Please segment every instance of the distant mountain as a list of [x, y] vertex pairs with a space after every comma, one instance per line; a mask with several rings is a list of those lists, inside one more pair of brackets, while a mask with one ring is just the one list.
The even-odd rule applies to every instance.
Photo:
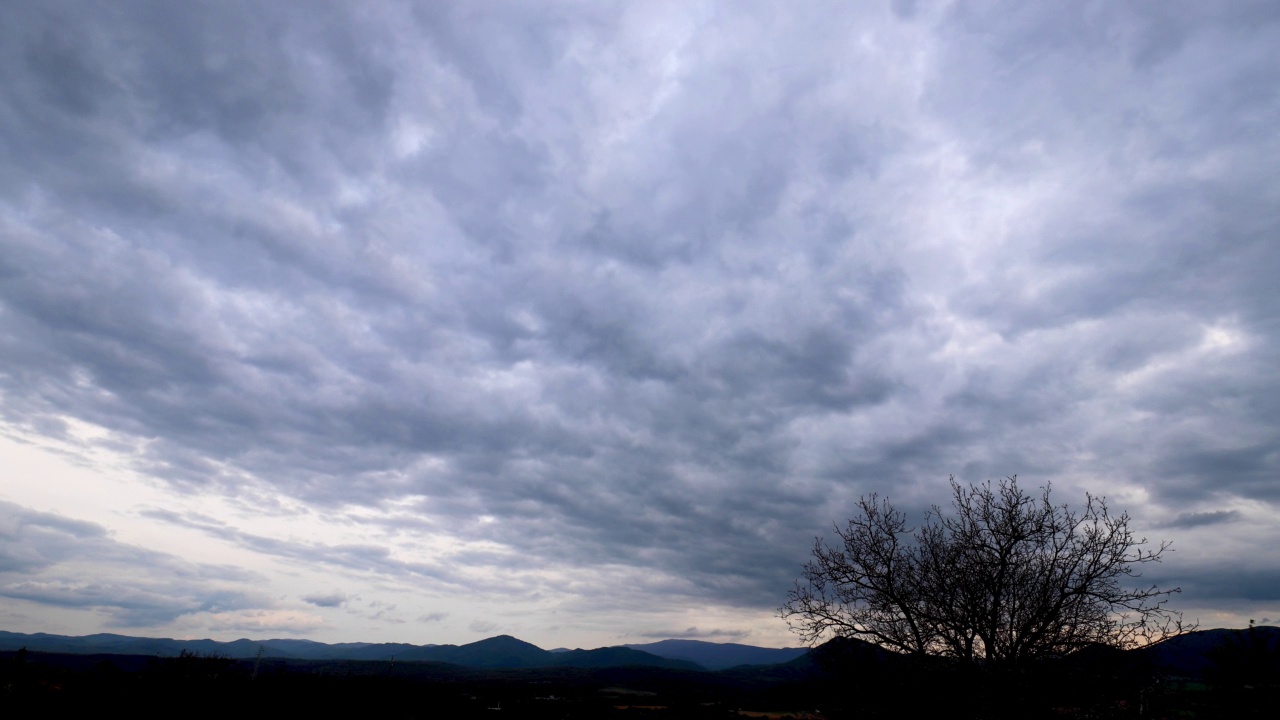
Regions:
[[503, 668], [528, 668], [541, 667], [551, 664], [552, 654], [534, 645], [508, 635], [501, 635], [461, 646], [451, 645], [419, 646], [396, 655], [397, 660], [443, 662], [470, 667], [498, 669]]
[[178, 655], [183, 649], [193, 652], [209, 654], [215, 653], [234, 658], [251, 658], [257, 655], [259, 647], [265, 647], [264, 654], [281, 657], [299, 657], [261, 643], [244, 639], [228, 642], [221, 642], [207, 639], [199, 640], [179, 640], [164, 638], [133, 637], [106, 633], [75, 637], [42, 633], [25, 634], [0, 631], [0, 650], [15, 650], [22, 647], [38, 651], [83, 654], [126, 654], [163, 656]]
[[768, 648], [732, 643], [716, 643], [693, 640], [669, 639], [657, 642], [644, 644], [626, 644], [625, 647], [666, 658], [690, 661], [710, 670], [719, 670], [742, 665], [772, 665], [788, 662], [808, 653], [808, 648]]
[[464, 645], [415, 645], [399, 643], [351, 643], [327, 644], [307, 640], [275, 639], [260, 642], [246, 639], [228, 642], [134, 637], [106, 634], [75, 637], [45, 634], [25, 634], [0, 631], [0, 650], [16, 650], [25, 646], [28, 650], [54, 653], [176, 656], [183, 651], [241, 659], [255, 658], [261, 649], [263, 657], [299, 660], [421, 661], [446, 663], [479, 669], [523, 669], [557, 667], [593, 668], [639, 666], [691, 670], [703, 670], [698, 664], [621, 647], [551, 652], [505, 634]]
[[704, 666], [692, 661], [664, 657], [623, 646], [618, 646], [587, 650], [580, 649], [553, 653], [553, 664], [557, 666], [583, 668], [628, 667], [641, 666], [688, 670], [705, 670]]
[[1174, 675], [1200, 679], [1216, 670], [1237, 671], [1236, 665], [1246, 665], [1255, 670], [1265, 668], [1280, 673], [1280, 626], [1258, 626], [1244, 629], [1211, 629], [1185, 633], [1134, 651], [1139, 655], [1145, 657], [1157, 668]]
[[[676, 670], [732, 670], [736, 675], [761, 671], [772, 677], [799, 677], [831, 667], [857, 667], [866, 671], [898, 662], [899, 656], [859, 640], [837, 639], [811, 651], [801, 648], [765, 648], [732, 643], [676, 640], [602, 648], [549, 651], [505, 634], [464, 645], [415, 645], [403, 643], [323, 643], [299, 639], [239, 640], [224, 642], [207, 639], [185, 640], [137, 637], [105, 633], [75, 637], [42, 633], [28, 634], [0, 631], [0, 652], [23, 648], [47, 653], [134, 655], [175, 657], [183, 651], [241, 659], [254, 659], [260, 650], [265, 658], [316, 661], [418, 661], [444, 663], [476, 669], [497, 669], [646, 667]], [[1199, 680], [1215, 673], [1243, 675], [1258, 669], [1280, 673], [1280, 627], [1264, 626], [1247, 629], [1213, 629], [1188, 633], [1123, 654], [1165, 673]], [[1077, 660], [1090, 663], [1084, 651]]]
[[[329, 644], [303, 639], [269, 639], [261, 643], [267, 648], [263, 656], [303, 659], [354, 659], [354, 655], [364, 652], [371, 647], [382, 647], [378, 644], [368, 643], [345, 643]], [[416, 647], [407, 644], [403, 647]]]

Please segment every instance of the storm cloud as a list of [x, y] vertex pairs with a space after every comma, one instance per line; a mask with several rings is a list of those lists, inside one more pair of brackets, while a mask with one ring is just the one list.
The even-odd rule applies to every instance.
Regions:
[[[651, 637], [653, 627], [715, 627], [714, 635], [747, 640], [747, 620], [780, 604], [811, 544], [864, 493], [879, 492], [915, 509], [946, 500], [948, 476], [974, 482], [1012, 474], [1076, 503], [1090, 490], [1172, 538], [1188, 560], [1165, 569], [1190, 588], [1210, 552], [1237, 553], [1274, 529], [1280, 489], [1280, 296], [1274, 289], [1280, 251], [1280, 12], [1273, 3], [561, 4], [12, 3], [0, 28], [0, 414], [8, 437], [91, 446], [174, 497], [174, 508], [140, 506], [130, 518], [77, 520], [14, 506], [26, 529], [6, 538], [4, 594], [51, 606], [110, 607], [116, 622], [142, 624], [204, 607], [267, 608], [231, 575], [232, 594], [37, 578], [55, 563], [103, 552], [124, 563], [106, 528], [113, 522], [153, 522], [298, 568], [326, 567], [341, 575], [319, 588], [281, 591], [301, 608], [342, 611], [348, 593], [374, 599], [385, 582], [441, 597], [556, 598], [543, 620], [480, 619], [423, 606], [409, 614], [480, 633], [519, 625], [550, 639], [558, 631]], [[1266, 550], [1217, 583], [1240, 601], [1274, 601], [1278, 557]], [[291, 537], [249, 522], [275, 513], [363, 535], [365, 541]], [[240, 516], [198, 517], [187, 511], [204, 497], [240, 503]], [[0, 495], [19, 504], [30, 477], [8, 476]], [[175, 567], [170, 556], [136, 555], [135, 567]], [[628, 611], [672, 608], [624, 627]], [[720, 608], [713, 618], [681, 615], [679, 607]]]

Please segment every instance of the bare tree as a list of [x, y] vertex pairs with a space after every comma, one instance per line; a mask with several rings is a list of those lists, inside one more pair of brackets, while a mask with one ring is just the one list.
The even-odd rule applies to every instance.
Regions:
[[835, 548], [816, 538], [811, 560], [779, 612], [793, 630], [811, 645], [831, 635], [859, 638], [907, 654], [951, 656], [990, 667], [1013, 667], [1032, 659], [1064, 655], [1093, 643], [1128, 648], [1184, 631], [1180, 615], [1164, 605], [1180, 588], [1130, 587], [1144, 564], [1158, 562], [1171, 545], [1165, 542], [1154, 548], [1131, 532], [1127, 513], [1111, 516], [1103, 499], [1088, 495], [1080, 512], [1051, 503], [1047, 485], [1037, 497], [1019, 489], [1016, 477], [969, 487], [951, 480], [953, 514], [947, 516], [935, 505], [917, 529], [908, 528], [905, 515], [877, 495], [861, 498], [858, 515], [834, 530], [841, 543]]

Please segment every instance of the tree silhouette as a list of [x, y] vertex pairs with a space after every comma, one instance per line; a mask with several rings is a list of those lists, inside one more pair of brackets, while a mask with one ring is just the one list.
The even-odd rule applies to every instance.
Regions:
[[1014, 477], [969, 487], [952, 480], [952, 513], [946, 516], [935, 504], [918, 528], [908, 528], [905, 515], [874, 493], [859, 500], [858, 514], [835, 532], [840, 542], [834, 547], [817, 537], [811, 559], [779, 612], [805, 641], [813, 645], [832, 635], [864, 639], [888, 649], [912, 655], [952, 657], [988, 670], [1019, 668], [1039, 659], [1063, 656], [1094, 644], [1125, 648], [1147, 643], [1184, 631], [1180, 614], [1165, 608], [1169, 596], [1181, 590], [1130, 586], [1144, 564], [1159, 562], [1170, 543], [1152, 548], [1130, 531], [1128, 514], [1111, 515], [1104, 500], [1088, 494], [1080, 512], [1051, 502], [1049, 486], [1034, 496], [1022, 491]]

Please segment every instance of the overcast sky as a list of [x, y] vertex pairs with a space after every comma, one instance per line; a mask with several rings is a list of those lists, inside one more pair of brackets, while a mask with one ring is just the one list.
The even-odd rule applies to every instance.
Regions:
[[1207, 627], [1280, 619], [1280, 3], [1268, 2], [456, 2], [1, 2], [0, 20], [0, 630], [461, 644], [505, 632], [549, 648], [686, 637], [767, 645], [798, 644], [776, 614], [818, 535], [849, 516], [858, 497], [875, 491], [910, 510], [949, 500], [948, 476], [969, 483], [1009, 476], [1075, 505], [1090, 491], [1132, 516], [1134, 530], [1175, 550], [1143, 579], [1184, 588], [1173, 604]]

